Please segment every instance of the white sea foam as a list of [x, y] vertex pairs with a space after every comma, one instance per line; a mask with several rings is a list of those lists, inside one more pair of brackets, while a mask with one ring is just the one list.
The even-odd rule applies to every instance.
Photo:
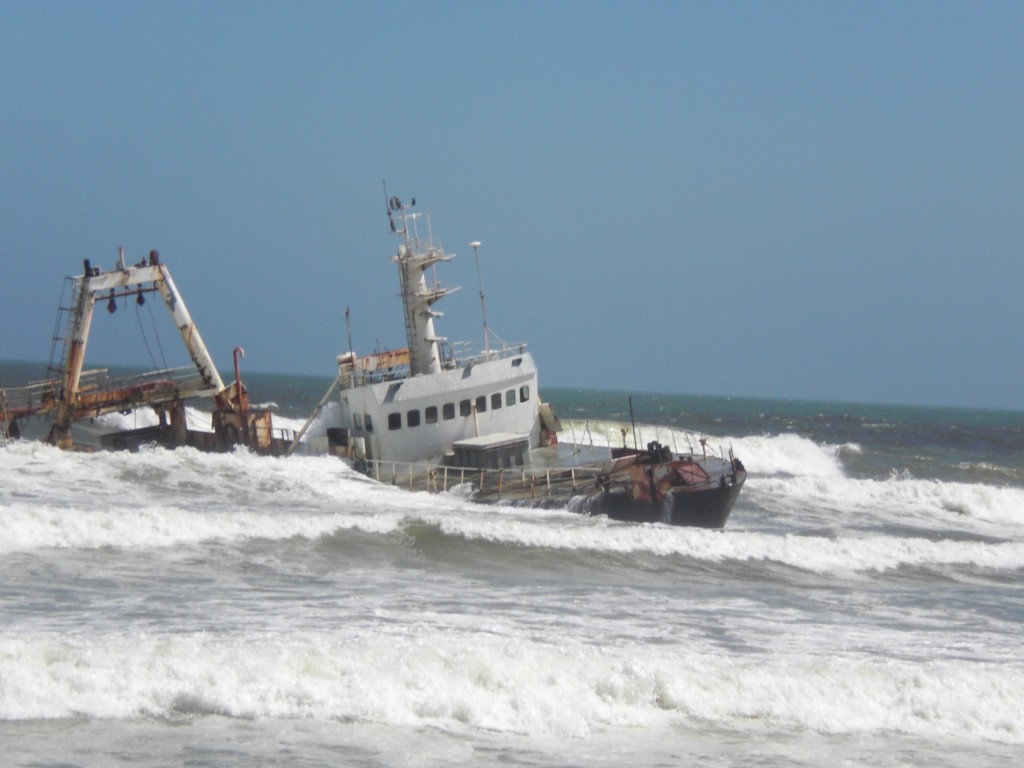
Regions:
[[815, 514], [837, 525], [854, 521], [857, 517], [902, 524], [938, 525], [980, 532], [1002, 533], [1016, 537], [1024, 523], [1024, 489], [976, 484], [916, 479], [895, 475], [885, 480], [809, 477], [749, 479], [743, 492], [757, 495], [759, 502], [784, 516], [797, 507], [812, 508]]
[[[155, 411], [150, 408], [139, 408], [124, 414], [116, 412], [109, 413], [96, 417], [94, 421], [106, 430], [115, 431], [121, 431], [130, 430], [153, 426], [159, 423], [159, 419]], [[212, 431], [212, 417], [210, 411], [200, 409], [193, 406], [186, 406], [185, 410], [186, 420], [189, 428], [198, 431]]]
[[678, 556], [711, 563], [762, 561], [820, 573], [849, 573], [890, 570], [902, 567], [932, 567], [955, 566], [1013, 570], [1024, 567], [1024, 542], [987, 543], [871, 535], [861, 537], [845, 536], [836, 538], [736, 531], [714, 531], [613, 523], [601, 518], [558, 521], [546, 520], [537, 525], [516, 517], [505, 519], [497, 515], [486, 518], [439, 517], [436, 521], [448, 535], [502, 543], [560, 550], [587, 550], [612, 553], [648, 553], [660, 556]]
[[41, 548], [62, 548], [91, 549], [103, 547], [139, 548], [156, 548], [210, 541], [242, 541], [250, 539], [282, 540], [295, 537], [316, 538], [346, 529], [383, 533], [397, 529], [401, 515], [284, 515], [187, 509], [179, 506], [154, 505], [131, 509], [86, 510], [73, 507], [33, 506], [13, 504], [4, 507], [4, 518], [9, 532], [0, 546], [0, 552], [22, 551]]
[[413, 627], [387, 631], [287, 637], [182, 635], [114, 635], [84, 639], [62, 636], [0, 636], [1, 719], [185, 717], [210, 714], [239, 718], [310, 718], [421, 727], [463, 725], [495, 732], [582, 737], [609, 726], [654, 729], [675, 723], [747, 732], [767, 727], [835, 734], [906, 733], [924, 738], [986, 740], [1014, 744], [1024, 743], [1024, 689], [1018, 683], [1024, 666], [963, 661], [920, 662], [852, 656], [810, 655], [735, 656], [687, 651], [681, 647], [593, 646], [566, 638], [543, 641], [515, 634], [508, 637], [449, 629], [439, 634]]
[[[115, 412], [96, 417], [93, 421], [105, 431], [123, 431], [153, 426], [159, 423], [155, 410], [144, 408], [134, 410], [125, 414]], [[210, 411], [192, 406], [186, 406], [185, 413], [188, 426], [190, 430], [213, 432], [212, 415]], [[328, 404], [313, 422], [307, 432], [311, 435], [325, 435], [327, 426], [332, 426], [337, 419], [337, 405], [333, 402]], [[274, 430], [283, 430], [296, 433], [306, 424], [306, 419], [287, 417], [277, 414], [272, 414]], [[274, 409], [275, 403], [265, 403], [252, 406], [256, 409]]]
[[[710, 443], [730, 446], [749, 472], [744, 495], [756, 494], [758, 503], [777, 512], [780, 517], [791, 516], [799, 510], [813, 510], [814, 515], [853, 515], [897, 523], [936, 523], [981, 532], [994, 532], [1012, 535], [1024, 525], [1024, 488], [916, 479], [906, 476], [895, 475], [883, 480], [848, 478], [843, 463], [844, 455], [862, 453], [862, 448], [854, 443], [838, 445], [820, 444], [799, 435], [787, 434], [738, 438], [709, 438]], [[655, 439], [668, 445], [690, 449], [696, 439], [684, 431], [638, 424], [638, 442]], [[613, 443], [620, 425], [610, 422], [592, 422], [586, 425], [599, 445]], [[840, 524], [848, 520], [840, 518], [822, 520], [825, 525]], [[576, 437], [581, 437], [578, 423]]]
[[676, 744], [683, 731], [720, 742], [808, 745], [871, 742], [885, 763], [891, 744], [935, 744], [934, 750], [1015, 752], [1024, 744], [1024, 693], [1012, 601], [1013, 579], [1024, 567], [1019, 491], [899, 477], [868, 481], [844, 476], [841, 458], [857, 446], [821, 446], [795, 436], [749, 438], [734, 445], [752, 473], [728, 528], [718, 531], [624, 524], [565, 511], [477, 505], [458, 494], [411, 494], [364, 478], [333, 457], [264, 458], [242, 450], [224, 454], [154, 448], [134, 453], [75, 454], [21, 441], [0, 448], [0, 556], [7, 564], [9, 618], [0, 629], [0, 721], [69, 719], [92, 728], [132, 729], [139, 722], [220, 725], [237, 717], [289, 728], [288, 722], [361, 724], [385, 734], [456, 732], [474, 747], [488, 740], [580, 745], [580, 755], [611, 733], [645, 744]]
[[[190, 449], [171, 451], [157, 448], [137, 453], [68, 454], [46, 446], [23, 442], [0, 451], [5, 480], [0, 499], [6, 533], [0, 551], [9, 552], [38, 548], [161, 547], [212, 540], [316, 538], [349, 529], [381, 534], [393, 532], [410, 520], [436, 525], [446, 536], [540, 548], [681, 557], [707, 562], [764, 561], [822, 573], [883, 571], [904, 567], [959, 567], [1010, 570], [1024, 567], [1024, 543], [1016, 537], [1002, 543], [874, 534], [796, 535], [782, 531], [747, 531], [734, 525], [722, 532], [623, 523], [556, 510], [540, 510], [477, 505], [456, 494], [412, 494], [365, 479], [333, 457], [263, 458], [241, 451], [225, 454], [203, 454]], [[940, 521], [945, 525], [974, 520], [1014, 523], [1020, 520], [1024, 491], [910, 480], [871, 481], [818, 476], [797, 478], [751, 478], [745, 491], [763, 508], [777, 507], [780, 516], [797, 507], [812, 508], [821, 527], [837, 528], [859, 517], [879, 517], [884, 521]]]
[[[324, 436], [328, 427], [332, 427], [341, 425], [339, 404], [334, 400], [330, 400], [315, 416], [309, 424], [303, 439], [315, 436]], [[297, 433], [306, 425], [309, 417], [301, 419], [275, 416], [274, 421], [275, 427], [285, 428]]]
[[131, 453], [73, 454], [32, 442], [9, 446], [0, 455], [6, 482], [0, 494], [0, 508], [8, 534], [0, 541], [0, 552], [42, 547], [91, 548], [106, 546], [157, 547], [208, 540], [278, 539], [296, 536], [317, 537], [346, 527], [379, 532], [394, 529], [405, 514], [398, 492], [367, 481], [332, 456], [276, 460], [254, 456], [243, 450], [222, 454], [205, 454], [189, 449], [169, 450], [157, 448]]
[[[707, 452], [715, 455], [726, 454], [730, 448], [743, 462], [748, 472], [767, 475], [842, 477], [844, 473], [841, 458], [843, 451], [860, 452], [860, 447], [855, 444], [837, 445], [823, 445], [794, 434], [737, 438], [708, 436]], [[619, 446], [623, 444], [622, 429], [627, 428], [626, 445], [633, 445], [632, 428], [626, 423], [605, 421], [563, 421], [562, 440], [597, 446]], [[659, 442], [678, 452], [701, 452], [700, 436], [688, 431], [665, 426], [638, 424], [636, 428], [636, 445], [646, 446], [651, 441]]]
[[731, 440], [736, 455], [740, 457], [750, 474], [798, 476], [822, 478], [840, 478], [845, 476], [842, 461], [843, 451], [860, 452], [860, 447], [855, 444], [837, 445], [823, 445], [797, 435], [788, 433], [783, 435], [739, 438]]
[[711, 563], [763, 561], [821, 573], [847, 573], [890, 570], [902, 567], [970, 567], [1012, 571], [1024, 567], [1024, 542], [985, 543], [884, 536], [845, 537], [802, 536], [736, 531], [720, 532], [623, 524], [561, 512], [471, 506], [463, 509], [437, 504], [442, 498], [418, 494], [401, 505], [399, 496], [392, 504], [373, 489], [372, 512], [276, 512], [203, 510], [171, 505], [149, 505], [111, 510], [17, 503], [6, 504], [3, 512], [8, 532], [0, 551], [9, 552], [40, 548], [163, 547], [207, 541], [280, 540], [296, 537], [314, 539], [346, 529], [386, 535], [400, 529], [406, 520], [416, 520], [436, 525], [449, 537], [563, 551], [588, 551], [621, 554], [643, 553], [664, 557], [680, 557]]

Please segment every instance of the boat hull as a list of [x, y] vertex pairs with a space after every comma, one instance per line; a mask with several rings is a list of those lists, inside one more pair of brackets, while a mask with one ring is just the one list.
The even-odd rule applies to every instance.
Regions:
[[705, 485], [671, 490], [660, 503], [636, 498], [625, 492], [608, 492], [582, 497], [580, 502], [569, 507], [590, 514], [600, 514], [616, 520], [640, 523], [661, 523], [670, 525], [716, 529], [724, 528], [745, 481], [745, 472], [737, 472], [734, 479], [730, 477], [721, 482], [709, 483]]

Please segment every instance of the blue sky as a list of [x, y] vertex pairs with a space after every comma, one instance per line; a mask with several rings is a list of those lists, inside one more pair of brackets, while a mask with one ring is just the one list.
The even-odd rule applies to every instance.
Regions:
[[[121, 245], [132, 263], [159, 249], [220, 368], [230, 368], [232, 348], [244, 346], [246, 370], [333, 375], [335, 355], [347, 348], [343, 313], [349, 305], [356, 352], [405, 345], [382, 185], [431, 214], [433, 236], [458, 257], [438, 277], [464, 289], [442, 303], [438, 330], [453, 340], [480, 340], [479, 301], [471, 241], [479, 240], [489, 325], [508, 342], [528, 342], [548, 386], [1024, 409], [1024, 142], [1024, 4], [992, 2], [430, 3], [0, 2], [0, 359], [47, 360], [63, 276], [79, 272], [83, 258], [112, 269]], [[125, 308], [96, 318], [88, 356], [90, 363], [149, 362], [141, 336], [155, 328], [168, 355], [180, 346], [165, 318]]]

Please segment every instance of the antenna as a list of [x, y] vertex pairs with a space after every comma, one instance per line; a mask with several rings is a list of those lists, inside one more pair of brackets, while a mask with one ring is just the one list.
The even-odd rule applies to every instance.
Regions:
[[350, 318], [350, 307], [346, 304], [345, 315], [345, 320], [349, 351], [350, 355], [353, 355], [353, 350], [351, 329]]
[[485, 297], [483, 289], [479, 258], [478, 255], [478, 249], [481, 245], [481, 241], [473, 241], [468, 245], [473, 248], [478, 276], [479, 289], [484, 337], [484, 352], [489, 354], [489, 331], [486, 316]]
[[391, 231], [397, 233], [397, 229], [392, 215], [395, 210], [395, 208], [392, 202], [392, 198], [389, 198], [386, 185], [386, 180], [382, 180], [383, 189], [386, 208], [389, 224]]

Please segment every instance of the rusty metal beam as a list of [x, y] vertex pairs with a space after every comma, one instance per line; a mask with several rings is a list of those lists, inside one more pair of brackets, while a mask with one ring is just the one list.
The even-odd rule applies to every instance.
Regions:
[[[212, 396], [224, 389], [224, 385], [204, 343], [166, 267], [159, 263], [159, 254], [152, 250], [148, 262], [126, 267], [121, 258], [117, 269], [107, 272], [92, 268], [87, 260], [83, 275], [74, 279], [74, 304], [71, 330], [67, 340], [67, 351], [60, 390], [57, 399], [56, 414], [49, 438], [50, 442], [65, 448], [71, 447], [71, 423], [79, 413], [95, 408], [99, 400], [114, 403], [132, 400], [143, 393], [123, 390], [113, 391], [102, 397], [82, 397], [80, 386], [90, 328], [97, 298], [156, 290], [160, 292], [202, 381], [202, 386], [183, 388], [175, 393], [175, 397]], [[153, 288], [141, 288], [149, 282]]]

